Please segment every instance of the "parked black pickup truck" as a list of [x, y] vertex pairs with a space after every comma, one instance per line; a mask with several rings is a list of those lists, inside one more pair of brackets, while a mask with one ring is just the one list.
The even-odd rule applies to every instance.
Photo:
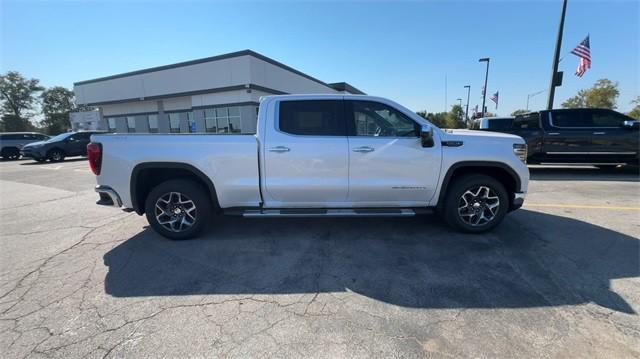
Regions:
[[528, 155], [527, 162], [532, 164], [547, 163], [570, 163], [591, 164], [604, 168], [630, 164], [639, 165], [639, 152], [640, 122], [616, 111], [605, 109], [559, 109], [557, 110], [548, 110], [516, 116], [513, 122], [513, 129], [506, 131], [499, 131], [515, 134], [524, 138], [528, 146]]

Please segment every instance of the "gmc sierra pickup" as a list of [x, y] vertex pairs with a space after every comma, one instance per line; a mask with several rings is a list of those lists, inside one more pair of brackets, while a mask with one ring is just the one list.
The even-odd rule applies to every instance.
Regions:
[[526, 146], [522, 138], [513, 135], [467, 130], [441, 130], [403, 106], [383, 98], [353, 95], [282, 95], [261, 98], [256, 135], [160, 134], [123, 134], [93, 135], [88, 150], [90, 167], [97, 176], [98, 204], [119, 207], [145, 215], [152, 228], [162, 235], [172, 239], [191, 238], [201, 231], [213, 212], [251, 217], [322, 216], [410, 216], [423, 212], [437, 211], [452, 227], [465, 232], [478, 233], [486, 231], [500, 223], [508, 212], [522, 206], [527, 189], [530, 174], [526, 165]]

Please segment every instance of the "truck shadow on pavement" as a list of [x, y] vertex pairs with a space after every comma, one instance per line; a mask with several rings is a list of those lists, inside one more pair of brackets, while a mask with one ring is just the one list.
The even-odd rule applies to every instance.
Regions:
[[621, 297], [610, 289], [610, 280], [640, 276], [638, 239], [578, 220], [526, 210], [513, 212], [498, 229], [489, 234], [479, 236], [459, 234], [442, 225], [434, 215], [407, 219], [247, 219], [232, 217], [217, 218], [201, 238], [187, 241], [170, 241], [146, 229], [106, 253], [103, 260], [109, 269], [105, 282], [105, 292], [116, 297], [170, 296], [231, 294], [246, 295], [337, 292], [350, 291], [394, 305], [418, 308], [517, 308], [567, 305], [593, 302], [616, 311], [635, 314], [635, 310]]

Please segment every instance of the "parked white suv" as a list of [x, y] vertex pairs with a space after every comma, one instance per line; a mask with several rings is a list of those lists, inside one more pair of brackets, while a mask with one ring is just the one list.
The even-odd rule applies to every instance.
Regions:
[[424, 211], [438, 211], [453, 228], [466, 232], [484, 232], [498, 225], [508, 212], [521, 207], [527, 190], [529, 173], [525, 164], [526, 146], [521, 138], [513, 135], [465, 130], [440, 130], [407, 108], [384, 98], [353, 95], [284, 95], [261, 98], [256, 135], [160, 134], [127, 134], [93, 135], [88, 150], [90, 166], [97, 175], [99, 204], [110, 205], [145, 214], [152, 228], [162, 235], [174, 239], [192, 238], [202, 230], [212, 212], [241, 215], [247, 217], [326, 216], [411, 216]]

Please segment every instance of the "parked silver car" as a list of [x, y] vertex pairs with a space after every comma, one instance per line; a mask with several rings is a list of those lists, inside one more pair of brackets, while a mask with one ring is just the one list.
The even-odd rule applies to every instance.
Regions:
[[6, 133], [0, 133], [0, 157], [6, 160], [14, 160], [20, 158], [20, 149], [24, 146], [31, 143], [48, 140], [50, 137], [41, 133], [29, 132], [8, 132]]

